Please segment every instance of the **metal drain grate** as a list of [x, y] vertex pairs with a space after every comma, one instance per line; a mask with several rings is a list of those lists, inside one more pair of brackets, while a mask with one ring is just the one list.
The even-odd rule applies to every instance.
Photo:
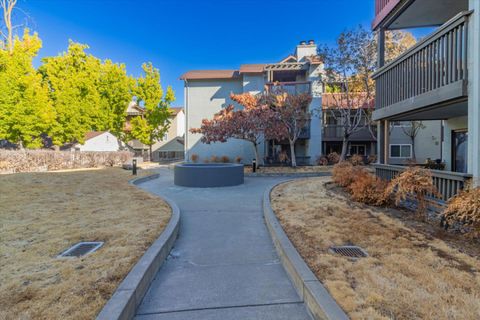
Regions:
[[68, 249], [59, 255], [58, 258], [78, 257], [86, 255], [91, 253], [99, 249], [104, 243], [105, 242], [79, 242]]
[[329, 249], [332, 253], [352, 258], [358, 258], [367, 257], [368, 255], [366, 251], [361, 248], [357, 246], [334, 246]]

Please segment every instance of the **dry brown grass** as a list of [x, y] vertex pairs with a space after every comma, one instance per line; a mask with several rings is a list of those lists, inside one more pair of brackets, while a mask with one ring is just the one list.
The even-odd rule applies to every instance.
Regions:
[[[341, 194], [323, 187], [329, 178], [311, 178], [287, 183], [275, 188], [272, 194], [272, 205], [289, 237], [313, 271], [352, 319], [480, 319], [480, 261], [453, 248], [441, 239], [427, 235], [392, 217], [380, 209], [369, 207], [351, 202]], [[332, 255], [327, 251], [331, 245], [355, 244], [365, 248], [370, 256], [356, 261]]]
[[[1, 236], [0, 251], [0, 319], [92, 319], [98, 313], [120, 282], [139, 258], [164, 228], [170, 218], [171, 210], [162, 200], [129, 185], [127, 181], [132, 178], [131, 172], [120, 169], [99, 170], [62, 173], [26, 173], [0, 176], [0, 232]], [[81, 258], [58, 260], [56, 256], [70, 246], [82, 240], [96, 240], [105, 241], [105, 245], [96, 252]], [[142, 170], [139, 175], [149, 173]]]

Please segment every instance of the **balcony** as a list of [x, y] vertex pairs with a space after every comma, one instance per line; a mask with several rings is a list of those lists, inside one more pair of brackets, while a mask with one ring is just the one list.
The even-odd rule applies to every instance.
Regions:
[[[343, 127], [340, 125], [323, 125], [322, 132], [322, 141], [343, 141]], [[362, 126], [360, 130], [351, 135], [349, 139], [351, 141], [375, 141], [376, 131], [376, 127], [372, 127], [372, 134], [367, 126]], [[372, 135], [373, 132], [373, 137]]]
[[[430, 35], [390, 63], [379, 69], [373, 76], [376, 82], [376, 109], [373, 115], [374, 120], [386, 119], [407, 120], [437, 120], [446, 119], [453, 116], [461, 116], [466, 114], [466, 104], [461, 102], [466, 100], [468, 94], [467, 90], [468, 72], [468, 22], [470, 11], [460, 13], [443, 25]], [[427, 108], [441, 104], [450, 105], [440, 111], [427, 112]]]
[[267, 88], [267, 92], [275, 92], [273, 93], [285, 92], [291, 95], [296, 95], [305, 93], [310, 94], [311, 92], [311, 82], [307, 81], [302, 81], [300, 82], [271, 82], [266, 84]]
[[385, 29], [385, 30], [404, 29], [419, 27], [425, 27], [440, 26], [447, 21], [457, 13], [468, 9], [468, 0], [379, 0], [375, 0], [375, 17], [372, 23], [372, 30]]
[[301, 139], [310, 139], [311, 135], [311, 124], [310, 126], [311, 121], [309, 120], [305, 126], [302, 129], [300, 133], [298, 138]]

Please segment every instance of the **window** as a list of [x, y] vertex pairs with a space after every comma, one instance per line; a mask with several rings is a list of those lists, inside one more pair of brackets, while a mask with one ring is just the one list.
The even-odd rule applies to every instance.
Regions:
[[162, 136], [162, 141], [167, 141], [168, 139], [168, 134], [164, 134], [163, 138]]
[[410, 144], [391, 144], [390, 147], [390, 157], [393, 158], [411, 158], [412, 154], [412, 145]]
[[352, 144], [350, 147], [350, 155], [359, 155], [366, 156], [366, 145], [358, 145]]
[[412, 125], [411, 121], [391, 121], [391, 126], [394, 127], [410, 127]]

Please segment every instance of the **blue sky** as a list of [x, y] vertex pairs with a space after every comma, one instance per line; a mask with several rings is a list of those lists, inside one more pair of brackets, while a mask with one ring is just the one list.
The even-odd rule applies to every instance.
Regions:
[[355, 27], [360, 24], [369, 27], [374, 13], [374, 0], [183, 0], [20, 0], [18, 6], [28, 14], [30, 28], [38, 32], [44, 44], [39, 57], [55, 55], [66, 50], [69, 39], [90, 45], [89, 52], [103, 59], [107, 58], [127, 65], [128, 73], [136, 76], [140, 74], [142, 62], [151, 61], [161, 71], [162, 86], [173, 85], [177, 98], [175, 106], [183, 106], [183, 82], [177, 79], [183, 72], [194, 69], [236, 69], [243, 63], [258, 63], [278, 61], [292, 52], [299, 41], [313, 39], [318, 43], [332, 44], [339, 33], [345, 29]]

